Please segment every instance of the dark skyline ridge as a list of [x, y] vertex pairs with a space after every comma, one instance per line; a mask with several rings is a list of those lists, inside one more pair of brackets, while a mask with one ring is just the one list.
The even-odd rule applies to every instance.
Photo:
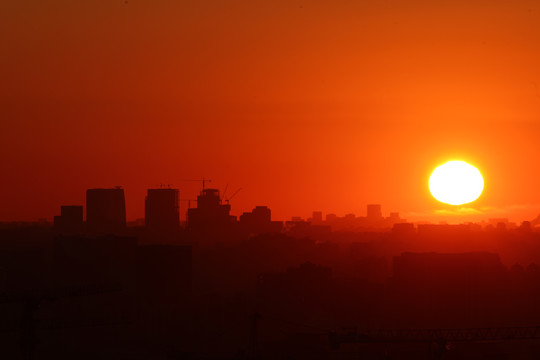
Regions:
[[[382, 205], [373, 203], [365, 203], [366, 210], [365, 215], [353, 213], [344, 213], [341, 217], [333, 212], [326, 212], [318, 210], [312, 210], [312, 217], [293, 216], [283, 219], [276, 220], [284, 223], [289, 222], [296, 222], [300, 221], [313, 222], [315, 216], [320, 216], [320, 219], [314, 222], [322, 223], [328, 223], [334, 219], [343, 219], [352, 218], [356, 219], [369, 218], [370, 207], [379, 207], [377, 217], [384, 219], [399, 219], [398, 222], [411, 223], [416, 225], [427, 224], [451, 225], [468, 224], [480, 224], [484, 226], [490, 225], [495, 226], [500, 222], [504, 223], [510, 228], [516, 228], [524, 222], [530, 222], [533, 227], [540, 225], [540, 214], [533, 219], [522, 219], [516, 222], [512, 222], [506, 217], [487, 217], [477, 221], [455, 221], [458, 217], [452, 216], [450, 221], [443, 220], [435, 221], [409, 221], [399, 218], [399, 212], [389, 212], [387, 217], [382, 214]], [[160, 184], [146, 188], [147, 192], [145, 199], [146, 204], [149, 193], [159, 191], [174, 191], [176, 195], [176, 205], [179, 218], [179, 225], [186, 226], [188, 210], [197, 207], [197, 199], [183, 199], [178, 196], [182, 189], [171, 184]], [[129, 213], [126, 206], [125, 190], [122, 185], [117, 185], [112, 187], [99, 187], [87, 189], [86, 192], [99, 191], [110, 191], [121, 190], [124, 204], [122, 205], [125, 219], [126, 226], [135, 226], [139, 223], [147, 218], [147, 213], [142, 217], [128, 217]], [[202, 182], [203, 186], [201, 194], [206, 190], [216, 192], [219, 197], [219, 204], [227, 204], [230, 208], [231, 213], [233, 209], [229, 202], [243, 189], [239, 188], [227, 197], [228, 184], [222, 192], [219, 188], [204, 186], [212, 181], [208, 179], [199, 179], [197, 180], [182, 180], [185, 181], [193, 181]], [[26, 220], [4, 221], [0, 220], [0, 223], [9, 224], [27, 224], [48, 223], [51, 219], [44, 217], [40, 217], [35, 220]], [[87, 202], [83, 205], [73, 203], [61, 205], [62, 208], [73, 207], [81, 207], [85, 223], [87, 222], [88, 196]], [[240, 217], [249, 211], [240, 212], [237, 208], [238, 215], [231, 215], [235, 221], [239, 221]], [[456, 206], [448, 205], [445, 207], [464, 208], [470, 204]], [[254, 209], [261, 207], [268, 207], [265, 205], [255, 205]]]

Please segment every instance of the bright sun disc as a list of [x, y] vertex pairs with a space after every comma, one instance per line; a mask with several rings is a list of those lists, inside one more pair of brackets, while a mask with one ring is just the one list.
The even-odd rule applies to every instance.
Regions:
[[479, 170], [473, 166], [463, 161], [450, 161], [436, 168], [431, 175], [429, 182], [429, 188], [431, 193], [438, 201], [452, 205], [460, 205], [472, 202], [480, 196], [484, 187], [484, 183], [483, 178]]

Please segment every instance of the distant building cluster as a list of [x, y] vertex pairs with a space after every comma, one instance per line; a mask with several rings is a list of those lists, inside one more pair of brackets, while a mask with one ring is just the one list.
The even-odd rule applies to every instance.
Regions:
[[196, 200], [196, 207], [189, 207], [187, 211], [187, 219], [183, 227], [180, 221], [179, 200], [179, 190], [170, 188], [156, 188], [148, 189], [145, 201], [145, 217], [143, 221], [139, 221], [129, 224], [126, 220], [126, 205], [124, 189], [118, 187], [110, 189], [88, 189], [86, 193], [86, 222], [83, 217], [83, 206], [77, 205], [61, 206], [60, 215], [54, 217], [54, 227], [58, 234], [69, 235], [85, 234], [94, 235], [123, 235], [131, 233], [129, 227], [144, 227], [144, 238], [148, 241], [159, 243], [166, 243], [173, 242], [181, 236], [193, 235], [198, 238], [217, 237], [242, 234], [249, 235], [261, 233], [280, 233], [283, 228], [283, 222], [271, 220], [271, 210], [265, 206], [258, 206], [251, 212], [245, 212], [238, 218], [230, 214], [231, 207], [228, 201], [223, 202], [218, 189], [203, 188]]
[[267, 206], [257, 206], [250, 212], [245, 212], [238, 217], [230, 214], [231, 206], [228, 200], [223, 200], [218, 189], [203, 188], [197, 197], [196, 206], [187, 208], [186, 224], [180, 224], [179, 189], [161, 187], [148, 189], [145, 201], [145, 218], [128, 224], [126, 217], [126, 203], [124, 189], [118, 187], [107, 189], [88, 189], [86, 193], [86, 222], [83, 217], [83, 206], [75, 205], [61, 206], [60, 215], [54, 217], [54, 226], [58, 234], [71, 235], [79, 234], [100, 235], [122, 235], [130, 233], [129, 227], [144, 227], [144, 241], [151, 243], [173, 243], [180, 238], [196, 240], [224, 241], [228, 238], [243, 239], [253, 235], [269, 233], [274, 234], [286, 232], [298, 237], [305, 236], [321, 239], [332, 231], [389, 231], [395, 225], [407, 222], [396, 213], [392, 213], [387, 217], [383, 216], [381, 204], [367, 204], [367, 216], [360, 218], [351, 213], [341, 217], [329, 213], [324, 220], [322, 212], [315, 211], [307, 221], [297, 216], [286, 222], [272, 220], [271, 211]]
[[[384, 217], [382, 211], [382, 206], [379, 204], [367, 204], [367, 216], [363, 217], [350, 214], [340, 217], [333, 213], [327, 214], [325, 219], [323, 221], [323, 213], [319, 211], [313, 212], [312, 217], [305, 221], [315, 226], [327, 226], [333, 231], [350, 231], [357, 232], [389, 230], [396, 224], [406, 223], [405, 219], [400, 218], [399, 213], [392, 211], [388, 217]], [[299, 223], [304, 221], [299, 217], [293, 217], [289, 224]]]

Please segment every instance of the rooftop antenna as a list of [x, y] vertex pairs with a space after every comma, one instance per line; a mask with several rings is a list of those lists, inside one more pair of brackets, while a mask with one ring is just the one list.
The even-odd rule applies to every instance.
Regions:
[[165, 184], [161, 183], [158, 185], [149, 185], [152, 187], [159, 187], [161, 189], [165, 188], [172, 189], [170, 188], [175, 185], [171, 184]]
[[189, 182], [198, 182], [202, 181], [202, 187], [204, 191], [205, 187], [206, 182], [210, 182], [212, 181], [211, 179], [207, 179], [203, 177], [202, 179], [181, 179], [178, 181]]
[[191, 208], [191, 201], [197, 201], [193, 199], [179, 199], [179, 201], [184, 202], [188, 202], [188, 208]]

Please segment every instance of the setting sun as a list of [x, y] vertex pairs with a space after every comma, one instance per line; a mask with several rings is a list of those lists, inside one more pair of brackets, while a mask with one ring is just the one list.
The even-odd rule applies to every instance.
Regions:
[[429, 188], [431, 193], [438, 201], [452, 205], [460, 205], [472, 202], [480, 196], [484, 187], [484, 180], [479, 170], [473, 166], [463, 161], [451, 161], [437, 167], [431, 175], [429, 182]]

